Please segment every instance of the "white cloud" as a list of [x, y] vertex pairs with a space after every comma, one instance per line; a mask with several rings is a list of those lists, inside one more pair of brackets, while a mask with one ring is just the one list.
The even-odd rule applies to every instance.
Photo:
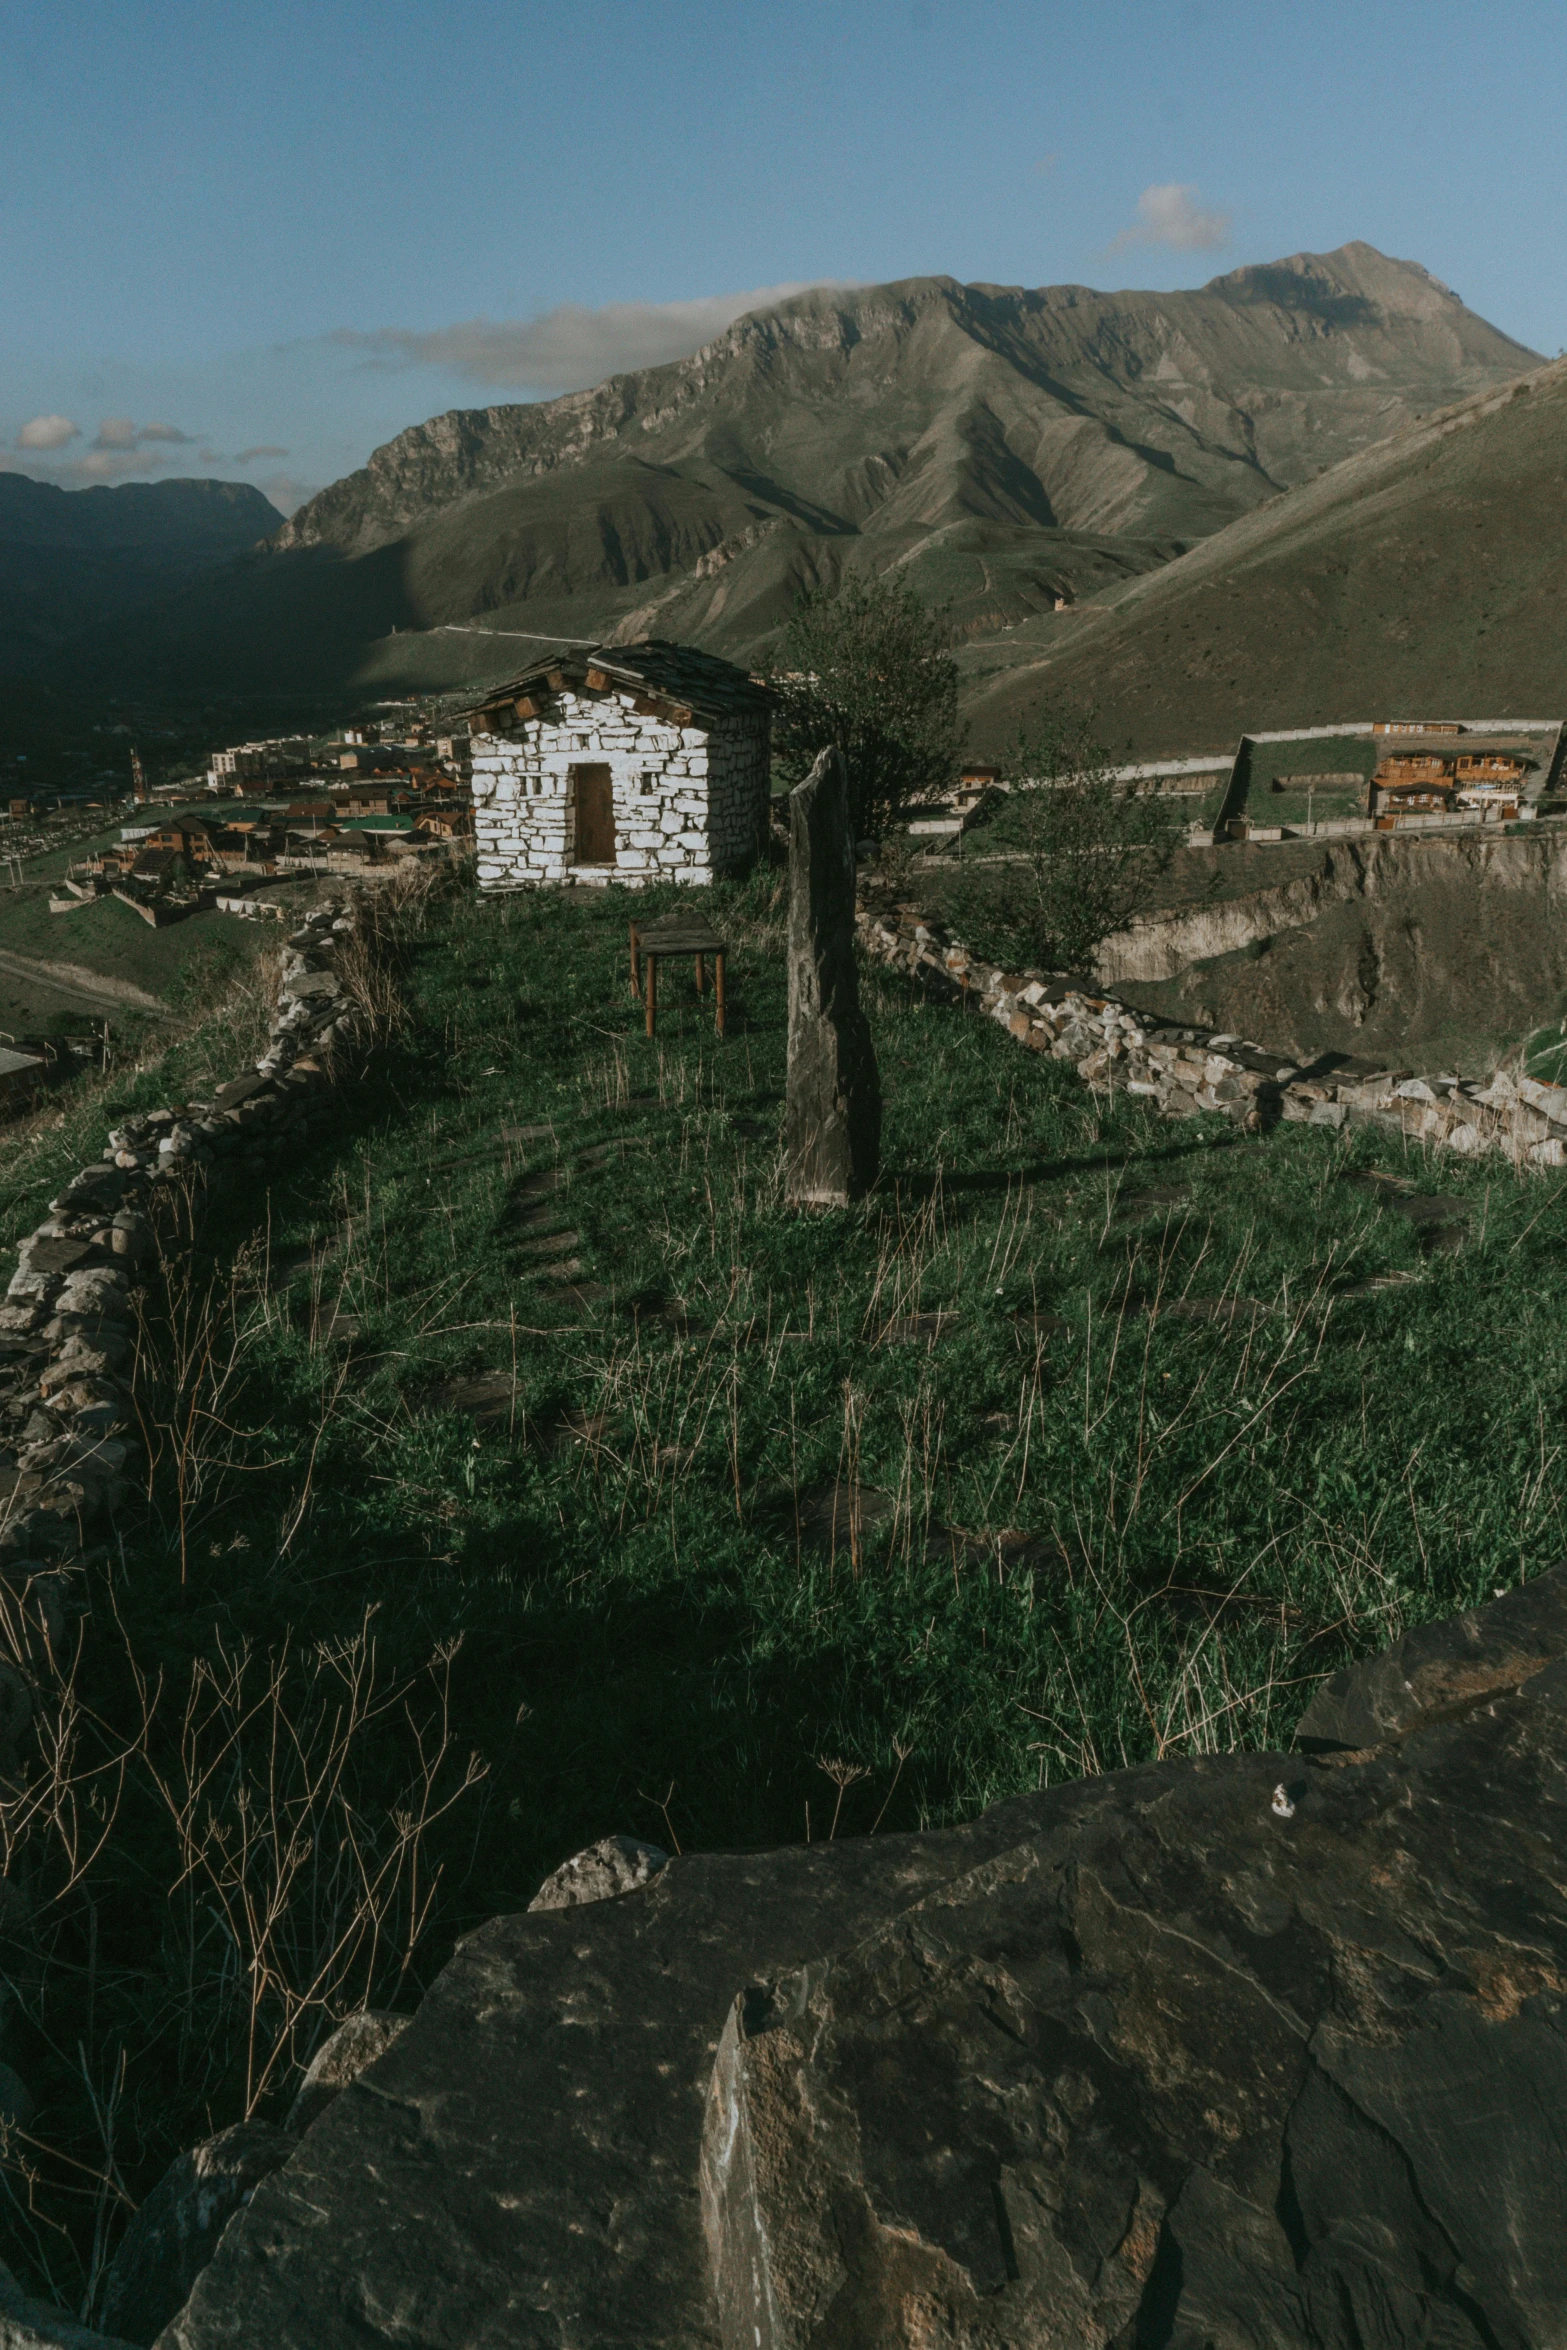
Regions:
[[765, 308], [811, 289], [806, 283], [791, 283], [735, 294], [666, 303], [622, 302], [594, 309], [568, 303], [524, 321], [473, 320], [432, 332], [341, 330], [330, 339], [366, 354], [372, 365], [438, 365], [483, 384], [553, 393], [582, 388], [616, 374], [688, 356], [749, 311]]
[[290, 452], [286, 447], [268, 444], [260, 444], [238, 451], [232, 461], [236, 464], [247, 464], [264, 459], [279, 460], [286, 458]]
[[135, 450], [150, 444], [186, 444], [194, 438], [174, 425], [163, 422], [151, 422], [139, 427], [128, 417], [105, 417], [101, 422], [93, 446], [100, 451]]
[[51, 451], [63, 447], [80, 436], [80, 428], [71, 420], [59, 414], [46, 414], [33, 417], [23, 425], [17, 435], [17, 448], [29, 450]]
[[1168, 183], [1148, 186], [1137, 200], [1138, 224], [1122, 231], [1111, 241], [1111, 253], [1139, 246], [1163, 246], [1179, 250], [1209, 250], [1224, 244], [1232, 222], [1230, 214], [1201, 208], [1198, 189], [1194, 184]]

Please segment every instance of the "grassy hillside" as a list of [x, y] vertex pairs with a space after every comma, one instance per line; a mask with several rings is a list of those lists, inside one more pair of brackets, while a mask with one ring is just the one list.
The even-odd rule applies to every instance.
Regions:
[[808, 294], [742, 320], [696, 356], [546, 403], [452, 412], [404, 433], [294, 516], [267, 553], [94, 644], [102, 674], [162, 689], [219, 681], [244, 691], [361, 682], [438, 685], [483, 673], [484, 645], [436, 632], [478, 624], [575, 636], [675, 634], [727, 651], [752, 651], [778, 628], [801, 589], [850, 565], [900, 565], [968, 631], [1051, 615], [1059, 590], [1086, 597], [1139, 574], [1425, 409], [1514, 377], [1537, 357], [1478, 319], [1423, 270], [1358, 245], [1233, 273], [1195, 291], [1166, 294], [964, 286], [944, 277]]
[[1322, 724], [1342, 716], [1555, 716], [1567, 703], [1560, 617], [1560, 548], [1567, 523], [1567, 362], [1427, 418], [1263, 506], [1162, 570], [1043, 630], [1026, 626], [966, 649], [975, 739], [999, 745], [1040, 696], [1094, 703], [1107, 738], [1150, 754], [1232, 742], [1244, 728]]
[[[801, 1218], [781, 1204], [778, 1142], [786, 1028], [780, 894], [768, 875], [711, 902], [732, 945], [730, 1038], [673, 982], [651, 1045], [627, 993], [621, 896], [437, 902], [406, 942], [403, 1024], [326, 1136], [254, 1194], [211, 1211], [195, 1278], [176, 1290], [190, 1439], [163, 1446], [151, 1520], [127, 1510], [82, 1694], [113, 1722], [135, 1698], [125, 1656], [162, 1675], [171, 1738], [195, 1659], [272, 1670], [295, 1721], [313, 1720], [323, 1659], [351, 1657], [369, 1619], [378, 1687], [409, 1686], [416, 1721], [444, 1685], [447, 1813], [423, 1850], [442, 1870], [431, 1925], [405, 1975], [396, 1946], [353, 1995], [406, 2004], [464, 1922], [522, 1902], [562, 1855], [615, 1828], [704, 1849], [957, 1818], [1009, 1792], [1156, 1754], [1281, 1743], [1322, 1671], [1558, 1558], [1565, 1533], [1556, 1428], [1567, 1403], [1567, 1255], [1548, 1183], [1302, 1126], [1250, 1141], [1214, 1121], [1164, 1126], [886, 974], [865, 981], [887, 1101], [884, 1179], [862, 1210]], [[74, 2044], [87, 2029], [91, 2080], [128, 2055], [114, 2157], [137, 2190], [177, 2146], [242, 2106], [245, 2032], [227, 1944], [162, 1896], [171, 1845], [153, 1794], [133, 1772], [115, 1841], [62, 1926], [60, 1984], [94, 1902], [95, 2015], [19, 2058], [43, 2101], [33, 2137], [85, 2162], [96, 2144]], [[406, 1718], [394, 1705], [355, 1759], [359, 1829], [375, 1850], [410, 1765]], [[1457, 1249], [1422, 1253], [1408, 1190], [1449, 1194]], [[59, 1175], [52, 1159], [11, 1185], [5, 1224], [19, 1231]], [[88, 2239], [64, 2163], [47, 2163], [37, 2201]], [[486, 1775], [456, 1794], [470, 1750]], [[287, 2065], [262, 2110], [286, 2107]]]
[[[119, 838], [118, 818], [100, 834], [25, 861], [23, 886], [0, 886], [0, 1029], [14, 1033], [52, 1026], [80, 1027], [110, 1018], [115, 1037], [122, 1045], [137, 1042], [162, 1014], [188, 1015], [224, 992], [276, 936], [272, 928], [208, 910], [161, 929], [149, 925], [126, 904], [109, 895], [63, 915], [50, 914], [49, 903], [71, 862]], [[307, 878], [267, 893], [285, 903], [310, 899], [316, 886]]]

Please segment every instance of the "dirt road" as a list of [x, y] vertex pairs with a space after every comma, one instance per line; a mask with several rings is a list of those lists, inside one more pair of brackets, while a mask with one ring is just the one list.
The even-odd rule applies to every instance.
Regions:
[[133, 1009], [160, 1019], [170, 1017], [168, 1007], [157, 998], [131, 983], [108, 977], [78, 965], [27, 958], [0, 949], [0, 978], [19, 979], [45, 988], [71, 1008], [101, 1014]]

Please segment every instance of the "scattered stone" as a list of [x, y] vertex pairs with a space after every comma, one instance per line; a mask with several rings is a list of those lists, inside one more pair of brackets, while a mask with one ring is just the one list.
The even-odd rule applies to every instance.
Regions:
[[801, 1541], [830, 1555], [841, 1553], [860, 1555], [867, 1537], [890, 1523], [896, 1511], [895, 1495], [848, 1478], [834, 1478], [797, 1496], [794, 1516]]
[[323, 1345], [351, 1346], [359, 1340], [365, 1328], [364, 1317], [333, 1306], [318, 1317], [315, 1332], [316, 1341]]
[[258, 2184], [292, 2156], [299, 2142], [293, 2134], [263, 2121], [236, 2124], [178, 2157], [137, 2211], [111, 2262], [102, 2295], [102, 2322], [135, 2342], [149, 2345], [184, 2305], [196, 2279], [211, 2259], [230, 2220], [249, 2200]]
[[578, 1281], [563, 1283], [560, 1287], [549, 1292], [549, 1302], [573, 1306], [585, 1311], [604, 1303], [612, 1295], [609, 1286], [599, 1283]]
[[628, 1836], [611, 1835], [571, 1857], [546, 1878], [528, 1906], [530, 1911], [556, 1910], [623, 1896], [644, 1886], [667, 1864], [670, 1856], [659, 1847]]
[[1141, 1219], [1161, 1210], [1166, 1211], [1188, 1203], [1192, 1187], [1188, 1183], [1150, 1188], [1140, 1192], [1122, 1193], [1117, 1197], [1112, 1213], [1117, 1220]]
[[354, 2081], [393, 2045], [410, 2020], [407, 2016], [386, 2011], [363, 2010], [345, 2019], [318, 2048], [308, 2067], [288, 2115], [287, 2132], [300, 2136], [340, 2091]]
[[469, 1414], [481, 1425], [513, 1416], [519, 1389], [513, 1373], [507, 1369], [477, 1373], [454, 1380], [433, 1391], [429, 1399], [433, 1408]]
[[939, 1310], [897, 1317], [887, 1322], [878, 1334], [876, 1343], [913, 1343], [931, 1346], [961, 1323], [963, 1315], [955, 1310]]
[[848, 816], [847, 776], [840, 752], [829, 748], [819, 756], [808, 779], [789, 795], [790, 857], [788, 1070], [784, 1133], [787, 1196], [799, 1205], [845, 1206], [868, 1191], [878, 1172], [881, 1116], [879, 1081], [868, 1021], [860, 1005], [855, 957], [855, 865]]
[[610, 1425], [608, 1413], [578, 1409], [567, 1410], [551, 1423], [544, 1438], [545, 1450], [554, 1451], [571, 1444], [598, 1446]]
[[1019, 1334], [1032, 1337], [1036, 1344], [1041, 1344], [1050, 1337], [1068, 1332], [1072, 1326], [1060, 1316], [1029, 1309], [1017, 1309], [1011, 1318]]
[[1150, 1305], [1148, 1311], [1157, 1318], [1228, 1324], [1243, 1323], [1250, 1326], [1267, 1316], [1271, 1310], [1263, 1301], [1247, 1297], [1231, 1296], [1211, 1299], [1177, 1298]]

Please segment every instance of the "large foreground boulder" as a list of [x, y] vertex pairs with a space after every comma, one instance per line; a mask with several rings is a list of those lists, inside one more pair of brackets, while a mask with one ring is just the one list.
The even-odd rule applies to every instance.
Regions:
[[1560, 1582], [1458, 1638], [1431, 1635], [1367, 1674], [1384, 1701], [1363, 1707], [1348, 1675], [1317, 1716], [1401, 1715], [1393, 1744], [1287, 1770], [1264, 1756], [1134, 1775], [1113, 1804], [1065, 1822], [1045, 1815], [1011, 1849], [930, 1895], [851, 1951], [737, 1995], [709, 2095], [704, 2186], [724, 2344], [754, 2350], [1014, 2349], [1026, 2345], [1310, 2345], [1316, 2350], [1435, 2344], [1466, 2350], [1567, 2340], [1567, 1673], [1539, 1652], [1548, 1619], [1559, 1658], [1566, 1614]]
[[1523, 2350], [1561, 2340], [1567, 2272], [1567, 1578], [1562, 1572], [1331, 1684], [1307, 1721], [1314, 1752], [1169, 1761], [1020, 1799], [961, 1829], [745, 1856], [679, 1857], [621, 1898], [493, 1921], [462, 1946], [396, 2044], [338, 2096], [229, 2228], [162, 2350], [326, 2350], [337, 2343], [417, 2350], [949, 2350], [1416, 2350]]

